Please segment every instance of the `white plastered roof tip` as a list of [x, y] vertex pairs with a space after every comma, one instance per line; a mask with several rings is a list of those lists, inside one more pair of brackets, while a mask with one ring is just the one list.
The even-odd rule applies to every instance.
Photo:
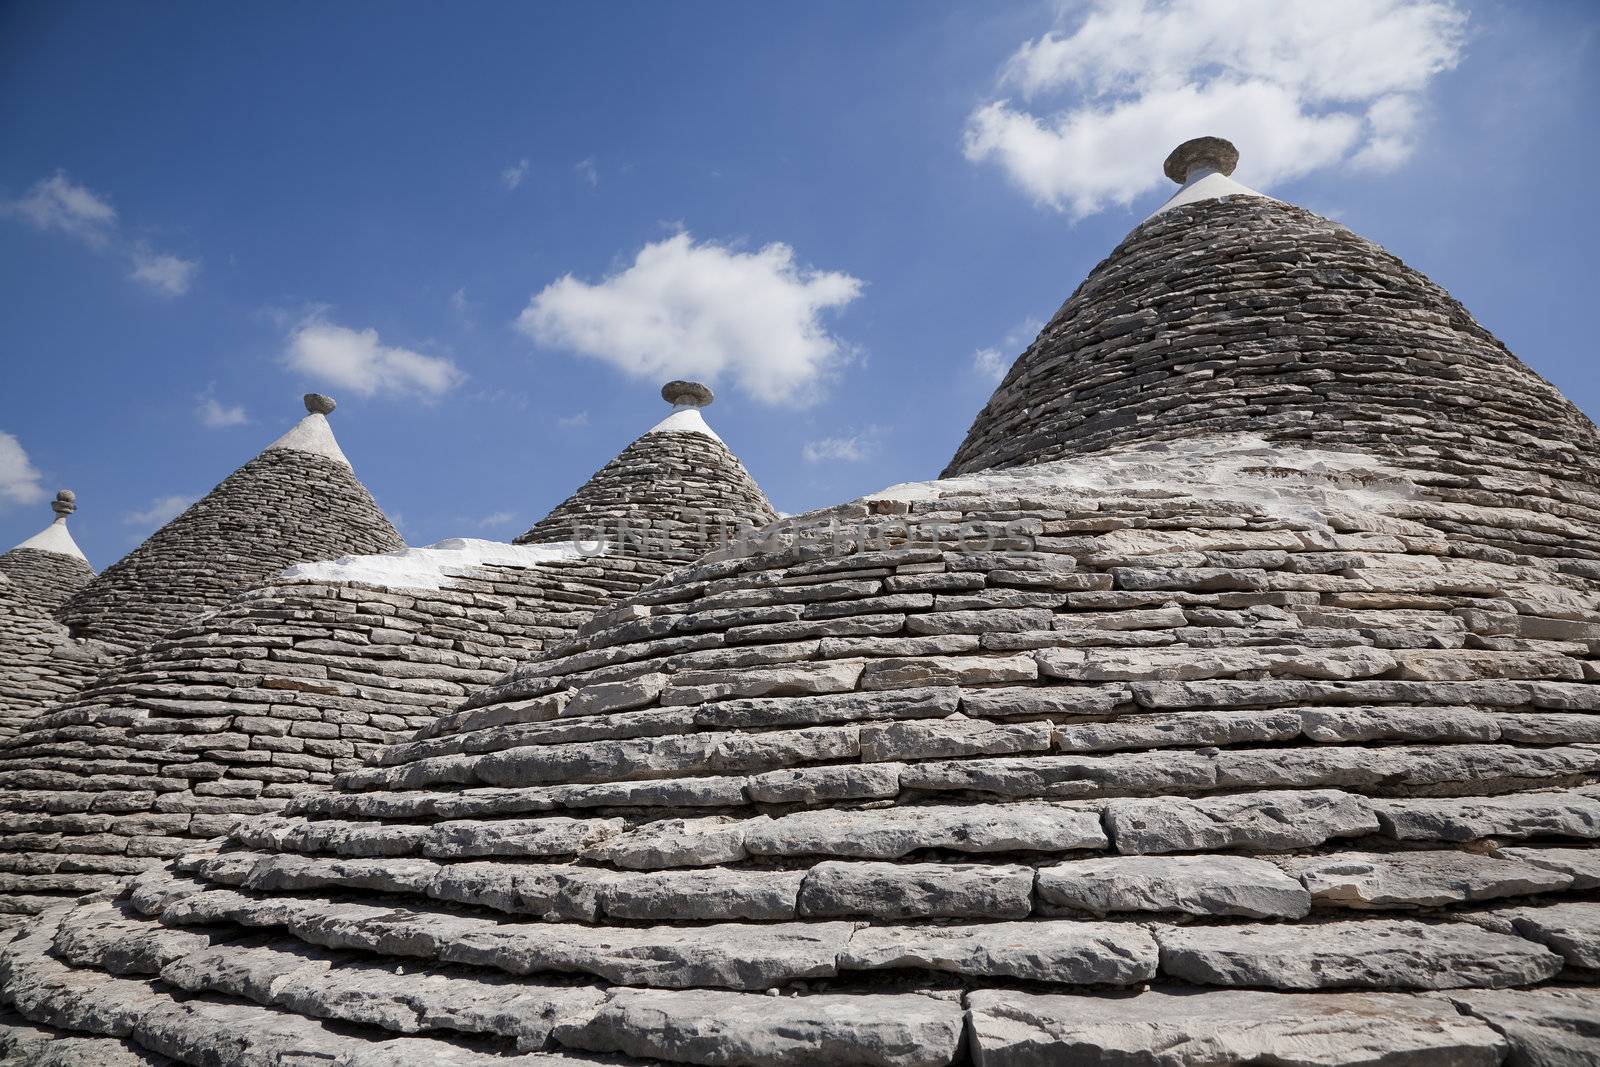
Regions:
[[1148, 221], [1171, 209], [1206, 200], [1239, 195], [1271, 200], [1275, 200], [1241, 183], [1211, 167], [1196, 167], [1181, 187], [1159, 208], [1143, 221]]
[[353, 469], [334, 436], [332, 429], [325, 415], [318, 413], [311, 413], [302, 418], [297, 425], [266, 447], [263, 451], [280, 450], [293, 450], [325, 457]]
[[569, 542], [521, 545], [471, 538], [451, 538], [420, 548], [410, 547], [382, 554], [344, 556], [334, 560], [296, 564], [282, 571], [279, 577], [286, 579], [363, 583], [389, 588], [439, 589], [449, 584], [456, 572], [475, 567], [493, 565], [529, 567], [545, 563], [566, 561], [605, 554], [604, 542]]
[[698, 433], [722, 443], [720, 436], [713, 431], [703, 417], [699, 406], [687, 404], [677, 404], [667, 417], [650, 429], [647, 433], [670, 432]]
[[49, 552], [76, 558], [88, 563], [88, 561], [69, 531], [64, 517], [57, 519], [44, 529], [17, 545], [17, 549], [26, 548]]

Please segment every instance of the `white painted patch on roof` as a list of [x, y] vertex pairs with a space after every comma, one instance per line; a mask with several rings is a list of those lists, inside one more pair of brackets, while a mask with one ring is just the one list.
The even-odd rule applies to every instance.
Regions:
[[526, 567], [605, 554], [605, 544], [601, 541], [519, 545], [481, 539], [451, 538], [423, 548], [408, 547], [388, 553], [365, 555], [347, 555], [334, 560], [298, 564], [281, 571], [280, 578], [343, 582], [360, 582], [391, 588], [440, 589], [466, 569], [490, 565]]
[[722, 440], [707, 424], [698, 406], [681, 404], [675, 406], [668, 416], [649, 430], [648, 433], [671, 432], [699, 433], [721, 442]]
[[1248, 187], [1210, 167], [1197, 167], [1191, 171], [1188, 180], [1159, 208], [1146, 219], [1153, 218], [1169, 210], [1200, 201], [1238, 195], [1249, 196], [1267, 199], [1274, 199]]
[[87, 563], [87, 559], [71, 535], [64, 517], [58, 518], [43, 530], [20, 543], [16, 548], [27, 548], [59, 554], [77, 558]]
[[348, 467], [352, 466], [336, 441], [330, 425], [324, 414], [312, 413], [303, 417], [296, 426], [268, 446], [264, 451], [277, 449], [298, 451], [323, 456]]

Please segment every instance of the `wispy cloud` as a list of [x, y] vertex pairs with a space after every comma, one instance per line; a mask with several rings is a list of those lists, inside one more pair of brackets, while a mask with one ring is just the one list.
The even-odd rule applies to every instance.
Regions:
[[559, 417], [557, 421], [557, 427], [564, 429], [573, 429], [587, 426], [589, 422], [589, 416], [587, 411], [580, 411], [570, 415]]
[[861, 430], [848, 432], [843, 435], [818, 439], [806, 443], [802, 449], [802, 458], [807, 463], [836, 462], [859, 462], [871, 458], [876, 452], [884, 432], [881, 427], [869, 426]]
[[493, 529], [506, 527], [514, 522], [517, 517], [515, 513], [507, 510], [501, 510], [484, 516], [473, 521], [473, 525], [482, 529]]
[[104, 255], [127, 262], [130, 278], [163, 296], [176, 297], [189, 291], [201, 263], [151, 248], [145, 241], [129, 239], [109, 198], [90, 189], [59, 171], [39, 181], [20, 199], [0, 201], [0, 214], [17, 218], [44, 232], [59, 232]]
[[217, 400], [210, 389], [197, 397], [196, 416], [203, 425], [209, 428], [225, 428], [247, 424], [250, 420], [245, 407], [241, 404], [226, 405]]
[[981, 378], [996, 385], [1009, 370], [1015, 358], [1043, 329], [1044, 324], [1041, 320], [1029, 318], [1025, 320], [1007, 332], [996, 345], [982, 347], [974, 351], [972, 359], [973, 370]]
[[592, 157], [587, 157], [574, 165], [574, 172], [591, 187], [597, 187], [599, 183], [599, 176], [596, 166], [596, 160]]
[[149, 527], [157, 527], [163, 525], [180, 514], [196, 501], [197, 497], [173, 494], [155, 498], [144, 508], [124, 513], [122, 517], [123, 523], [130, 526]]
[[353, 391], [362, 396], [378, 395], [413, 396], [432, 400], [459, 385], [467, 376], [452, 360], [382, 343], [376, 329], [355, 330], [318, 317], [302, 323], [291, 333], [284, 356], [287, 365], [317, 382]]
[[45, 496], [41, 473], [34, 465], [17, 437], [8, 432], [0, 431], [0, 507], [35, 503]]
[[516, 321], [519, 329], [539, 344], [565, 348], [609, 363], [634, 377], [654, 379], [678, 376], [712, 380], [730, 376], [743, 391], [765, 403], [802, 405], [816, 399], [821, 381], [848, 357], [848, 347], [823, 326], [822, 315], [850, 304], [860, 295], [864, 283], [849, 274], [801, 266], [790, 246], [776, 242], [751, 253], [682, 232], [641, 248], [630, 265], [594, 284], [566, 275], [535, 295]]
[[500, 178], [506, 190], [512, 191], [518, 188], [524, 180], [528, 171], [530, 162], [525, 158], [501, 171]]
[[1435, 76], [1456, 66], [1462, 56], [1467, 13], [1447, 0], [1094, 0], [1071, 8], [1073, 23], [1022, 45], [1006, 64], [1000, 82], [1023, 100], [995, 99], [972, 112], [964, 136], [967, 159], [998, 164], [1016, 185], [1039, 203], [1078, 217], [1127, 203], [1162, 182], [1160, 165], [1163, 155], [1183, 140], [1206, 133], [1227, 137], [1240, 147], [1249, 182], [1263, 187], [1338, 163], [1390, 170], [1408, 159], [1426, 112], [1424, 90]]

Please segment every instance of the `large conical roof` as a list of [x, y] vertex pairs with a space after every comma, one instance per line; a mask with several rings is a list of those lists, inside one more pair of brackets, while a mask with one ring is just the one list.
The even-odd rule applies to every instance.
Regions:
[[76, 508], [76, 496], [69, 490], [63, 489], [58, 492], [51, 504], [55, 517], [48, 526], [0, 556], [0, 573], [11, 579], [13, 594], [47, 615], [58, 609], [80, 589], [95, 577], [95, 572], [68, 530], [67, 518]]
[[220, 607], [231, 596], [263, 581], [292, 563], [399, 548], [404, 542], [351, 469], [325, 417], [334, 408], [331, 399], [310, 393], [306, 398], [307, 414], [297, 425], [85, 587], [65, 607], [60, 617], [77, 637], [109, 641], [132, 649], [200, 613]]
[[662, 398], [674, 406], [670, 414], [627, 447], [566, 500], [517, 539], [517, 543], [606, 542], [614, 552], [687, 562], [731, 539], [740, 529], [764, 525], [777, 517], [764, 493], [700, 413], [713, 400], [712, 391], [700, 383], [673, 381], [662, 388]]
[[1253, 192], [1227, 176], [1239, 154], [1217, 137], [1181, 145], [1168, 162], [1168, 175], [1186, 183], [1169, 204], [1138, 227], [1094, 269], [1013, 366], [975, 421], [945, 473], [958, 474], [1087, 454], [1116, 445], [1183, 438], [1206, 432], [1241, 432], [1419, 460], [1436, 470], [1467, 474], [1556, 475], [1600, 491], [1600, 433], [1577, 408], [1506, 349], [1443, 289], [1384, 249], [1325, 217]]
[[1600, 1057], [1595, 992], [1600, 965], [1600, 669], [1600, 582], [1577, 518], [1593, 501], [1537, 471], [1494, 470], [1475, 482], [1370, 444], [1207, 432], [1107, 444], [1088, 454], [906, 485], [789, 522], [782, 533], [683, 568], [584, 626], [572, 643], [517, 670], [430, 730], [278, 814], [240, 821], [223, 842], [141, 876], [124, 896], [46, 912], [0, 952], [0, 994], [22, 1015], [18, 1043], [65, 1031], [101, 1037], [108, 1055], [146, 1049], [188, 1063], [546, 1063], [828, 1065], [1025, 1067], [1059, 1063], [1351, 1065], [1593, 1062]]

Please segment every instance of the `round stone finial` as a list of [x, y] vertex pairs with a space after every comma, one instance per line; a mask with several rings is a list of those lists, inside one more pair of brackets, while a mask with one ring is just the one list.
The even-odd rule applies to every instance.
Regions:
[[304, 405], [308, 413], [328, 415], [336, 409], [336, 401], [332, 397], [318, 393], [306, 393], [303, 398]]
[[60, 489], [51, 504], [53, 512], [58, 516], [64, 518], [76, 510], [75, 493], [67, 489]]
[[710, 388], [701, 383], [683, 380], [672, 380], [662, 387], [661, 395], [664, 400], [675, 406], [686, 406], [698, 408], [707, 406], [714, 401], [714, 393]]
[[1172, 151], [1163, 164], [1164, 174], [1172, 181], [1181, 185], [1186, 182], [1191, 171], [1197, 167], [1208, 167], [1226, 176], [1232, 174], [1239, 160], [1239, 152], [1231, 142], [1223, 138], [1212, 136], [1203, 136], [1185, 141]]

